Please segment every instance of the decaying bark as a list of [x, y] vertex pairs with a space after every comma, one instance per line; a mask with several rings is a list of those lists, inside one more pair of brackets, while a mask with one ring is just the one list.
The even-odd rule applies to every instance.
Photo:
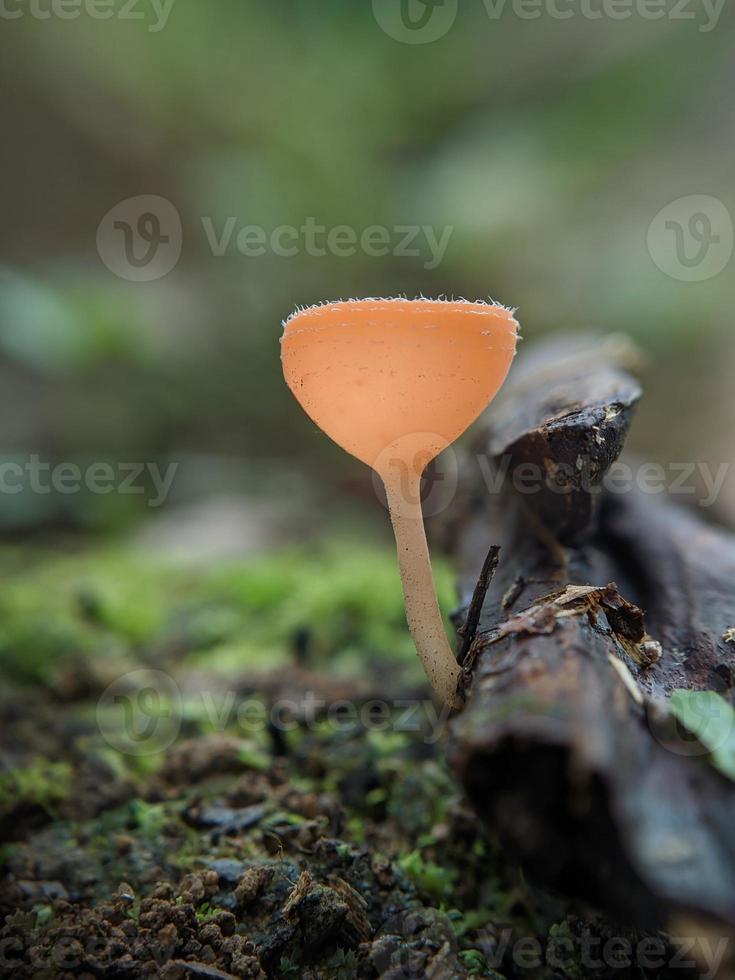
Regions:
[[[602, 478], [621, 451], [641, 389], [624, 367], [630, 350], [621, 340], [573, 339], [539, 346], [520, 357], [467, 462], [462, 484], [468, 490], [452, 533], [464, 569], [462, 625], [487, 547], [499, 543], [502, 556], [463, 669], [466, 706], [453, 723], [452, 759], [479, 814], [518, 857], [529, 876], [567, 894], [585, 898], [634, 925], [657, 926], [674, 911], [694, 912], [735, 924], [735, 785], [712, 767], [704, 747], [675, 727], [665, 704], [675, 688], [713, 689], [732, 701], [735, 678], [735, 646], [727, 632], [735, 626], [735, 538], [658, 495], [603, 489]], [[488, 493], [486, 460], [504, 477], [501, 492]], [[530, 493], [534, 470], [543, 474], [542, 488]]]

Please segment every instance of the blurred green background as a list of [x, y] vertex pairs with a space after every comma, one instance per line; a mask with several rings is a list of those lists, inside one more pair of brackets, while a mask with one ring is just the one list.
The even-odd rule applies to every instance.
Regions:
[[[688, 195], [711, 195], [735, 214], [733, 143], [735, 10], [726, 6], [714, 27], [701, 0], [688, 0], [692, 19], [584, 17], [523, 19], [509, 7], [494, 20], [481, 0], [461, 0], [453, 26], [432, 43], [403, 43], [384, 29], [391, 2], [174, 0], [163, 25], [151, 2], [139, 0], [128, 20], [115, 2], [112, 18], [34, 16], [25, 0], [8, 0], [0, 26], [2, 145], [0, 161], [0, 386], [3, 459], [62, 461], [175, 461], [179, 467], [165, 508], [152, 510], [146, 495], [0, 494], [0, 529], [7, 538], [62, 527], [124, 533], [145, 517], [153, 530], [138, 531], [152, 548], [244, 552], [360, 520], [389, 531], [368, 474], [316, 431], [284, 388], [279, 361], [280, 323], [296, 305], [349, 296], [438, 294], [495, 299], [517, 308], [526, 342], [549, 331], [594, 329], [629, 332], [647, 352], [646, 395], [630, 445], [643, 459], [721, 462], [733, 459], [734, 260], [704, 282], [683, 282], [658, 268], [647, 248], [648, 227], [662, 208]], [[301, 228], [309, 218], [326, 228], [383, 226], [396, 244], [399, 225], [450, 229], [447, 250], [435, 265], [421, 235], [419, 255], [317, 254], [299, 242], [296, 255], [242, 255], [232, 239], [223, 256], [213, 254], [202, 219], [219, 234], [226, 224]], [[162, 195], [182, 217], [182, 255], [172, 272], [150, 282], [132, 282], [108, 269], [97, 250], [97, 226], [117, 203], [141, 195]], [[724, 519], [735, 520], [735, 476], [729, 473], [718, 507]]]

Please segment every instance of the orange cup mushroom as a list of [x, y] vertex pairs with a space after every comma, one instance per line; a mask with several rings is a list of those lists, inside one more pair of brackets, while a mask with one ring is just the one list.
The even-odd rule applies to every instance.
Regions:
[[280, 346], [285, 381], [307, 414], [337, 444], [375, 470], [384, 484], [396, 542], [407, 620], [419, 656], [434, 690], [448, 704], [456, 707], [459, 667], [445, 633], [434, 585], [421, 508], [420, 485], [425, 466], [465, 431], [497, 394], [509, 370], [516, 348], [518, 325], [512, 313], [504, 307], [479, 302], [390, 299], [368, 299], [328, 303], [299, 311], [287, 319]]

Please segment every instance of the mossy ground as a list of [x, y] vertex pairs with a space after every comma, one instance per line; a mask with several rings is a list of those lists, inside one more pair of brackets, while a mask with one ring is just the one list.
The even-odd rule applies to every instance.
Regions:
[[[0, 555], [6, 585], [0, 597], [0, 666], [2, 670], [3, 770], [0, 774], [0, 825], [4, 831], [0, 974], [11, 976], [320, 977], [607, 976], [579, 962], [577, 939], [621, 934], [602, 920], [531, 888], [469, 811], [444, 762], [440, 724], [407, 636], [393, 555], [338, 543], [316, 554], [295, 552], [205, 569], [156, 567], [133, 552], [41, 554], [7, 551]], [[444, 609], [452, 607], [451, 575], [437, 568]], [[522, 938], [538, 945], [521, 963], [515, 945]]]

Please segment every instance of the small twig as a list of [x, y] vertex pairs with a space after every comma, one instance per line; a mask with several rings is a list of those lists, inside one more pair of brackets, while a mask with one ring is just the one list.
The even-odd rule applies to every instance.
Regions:
[[506, 591], [501, 601], [501, 607], [504, 611], [510, 609], [522, 593], [527, 583], [523, 575], [519, 574], [515, 579], [511, 585]]
[[494, 544], [489, 550], [482, 567], [472, 598], [465, 623], [461, 631], [462, 641], [457, 657], [458, 665], [463, 665], [476, 634], [486, 594], [492, 581], [499, 562], [500, 547]]

